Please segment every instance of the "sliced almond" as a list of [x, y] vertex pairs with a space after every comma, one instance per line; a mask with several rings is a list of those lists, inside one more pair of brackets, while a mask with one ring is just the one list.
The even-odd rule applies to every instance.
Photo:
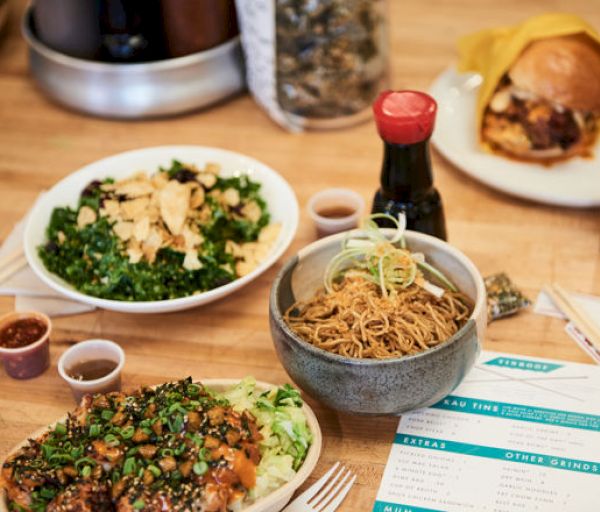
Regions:
[[163, 232], [161, 230], [154, 227], [151, 227], [148, 235], [144, 242], [144, 245], [153, 248], [157, 250], [162, 247], [165, 239]]
[[273, 243], [278, 237], [281, 230], [281, 223], [274, 223], [266, 226], [262, 229], [257, 240], [262, 243]]
[[203, 267], [198, 257], [198, 252], [191, 250], [193, 251], [187, 251], [183, 263], [183, 267], [188, 270], [197, 270]]
[[198, 174], [196, 178], [199, 183], [203, 185], [205, 189], [210, 189], [215, 185], [217, 181], [217, 177], [215, 174], [207, 172], [203, 172], [203, 173]]
[[240, 195], [238, 190], [233, 188], [229, 188], [224, 191], [223, 196], [223, 200], [226, 205], [232, 207], [236, 207], [240, 202]]
[[145, 196], [151, 194], [154, 190], [152, 183], [146, 178], [143, 180], [128, 180], [117, 185], [115, 193], [120, 196], [125, 196], [129, 198], [136, 198]]
[[101, 216], [105, 216], [112, 219], [117, 218], [120, 214], [120, 203], [116, 200], [108, 199], [103, 202], [102, 207], [100, 211]]
[[262, 211], [259, 205], [255, 201], [251, 201], [243, 206], [241, 212], [243, 217], [254, 223], [258, 222], [262, 215]]
[[220, 174], [221, 167], [218, 163], [210, 162], [205, 165], [204, 172], [206, 173], [210, 173], [216, 175]]
[[150, 231], [150, 220], [148, 216], [147, 216], [136, 222], [133, 228], [133, 234], [134, 238], [140, 242], [144, 241], [148, 238]]
[[140, 262], [144, 254], [138, 245], [127, 249], [127, 254], [129, 258], [129, 262], [133, 264]]
[[242, 277], [250, 273], [256, 268], [256, 264], [253, 262], [247, 262], [243, 260], [241, 260], [236, 263], [236, 272], [238, 276]]
[[194, 231], [189, 225], [185, 225], [183, 229], [182, 234], [184, 241], [184, 245], [187, 250], [190, 250], [196, 248], [201, 245], [204, 240], [201, 234]]
[[159, 172], [154, 175], [153, 176], [151, 180], [155, 188], [159, 190], [163, 188], [168, 184], [169, 180], [168, 173], [164, 172]]
[[119, 221], [112, 228], [114, 232], [120, 239], [124, 241], [128, 241], [132, 237], [134, 224], [132, 222], [124, 221]]
[[65, 242], [66, 238], [66, 236], [63, 231], [58, 231], [57, 236], [58, 242], [59, 244], [63, 244]]
[[140, 219], [144, 216], [149, 205], [149, 198], [144, 197], [121, 202], [120, 205], [121, 216], [122, 216], [124, 220], [132, 220], [136, 221]]
[[170, 232], [175, 235], [180, 234], [183, 228], [190, 202], [190, 189], [178, 182], [172, 180], [161, 190], [160, 201], [160, 209], [161, 215]]
[[190, 208], [195, 209], [196, 209], [203, 205], [205, 200], [205, 192], [203, 188], [202, 187], [198, 187], [193, 191], [190, 202]]
[[243, 253], [242, 252], [241, 246], [234, 241], [232, 240], [227, 240], [225, 244], [225, 252], [235, 257], [236, 258], [241, 258]]
[[78, 212], [77, 221], [77, 225], [80, 229], [86, 226], [95, 222], [97, 218], [96, 212], [92, 208], [88, 206], [82, 206]]

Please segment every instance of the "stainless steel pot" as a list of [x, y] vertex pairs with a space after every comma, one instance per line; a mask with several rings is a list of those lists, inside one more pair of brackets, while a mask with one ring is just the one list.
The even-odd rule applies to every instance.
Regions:
[[132, 119], [176, 114], [207, 106], [230, 96], [242, 90], [245, 84], [240, 43], [238, 37], [209, 50], [177, 58], [145, 63], [107, 63], [84, 60], [68, 56], [53, 50], [41, 43], [32, 30], [31, 9], [23, 17], [22, 32], [29, 45], [30, 67], [33, 77], [44, 92], [51, 98], [68, 107], [98, 116]]

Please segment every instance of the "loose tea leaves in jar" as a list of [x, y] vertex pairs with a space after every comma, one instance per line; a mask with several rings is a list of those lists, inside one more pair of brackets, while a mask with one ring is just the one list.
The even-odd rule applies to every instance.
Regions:
[[384, 0], [275, 0], [276, 32], [276, 66], [277, 96], [280, 107], [288, 113], [308, 119], [331, 119], [354, 115], [367, 110], [385, 83], [387, 68], [387, 42], [385, 30]]

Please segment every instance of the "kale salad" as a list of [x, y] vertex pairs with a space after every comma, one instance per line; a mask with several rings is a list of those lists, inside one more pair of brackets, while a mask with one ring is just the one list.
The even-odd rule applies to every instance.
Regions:
[[92, 182], [82, 191], [77, 208], [60, 207], [54, 208], [47, 230], [47, 242], [38, 247], [38, 253], [46, 268], [85, 294], [107, 299], [127, 301], [157, 301], [189, 296], [219, 287], [253, 271], [267, 256], [279, 234], [281, 225], [271, 223], [267, 205], [260, 192], [261, 185], [244, 175], [223, 178], [217, 164], [208, 164], [202, 169], [173, 160], [169, 169], [160, 168], [153, 176], [141, 172], [119, 181], [108, 179]]

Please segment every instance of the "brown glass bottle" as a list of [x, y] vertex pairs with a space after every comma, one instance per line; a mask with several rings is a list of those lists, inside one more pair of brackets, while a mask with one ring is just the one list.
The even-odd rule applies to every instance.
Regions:
[[[436, 107], [435, 101], [428, 95], [414, 91], [387, 91], [380, 95], [373, 108], [379, 133], [384, 143], [384, 154], [380, 180], [381, 186], [375, 195], [371, 213], [384, 213], [397, 217], [400, 212], [406, 215], [408, 229], [432, 235], [444, 240], [447, 239], [444, 212], [440, 195], [433, 185], [433, 178], [431, 166], [429, 142], [435, 119]], [[383, 227], [393, 227], [394, 223], [385, 219], [378, 219], [377, 223]]]

